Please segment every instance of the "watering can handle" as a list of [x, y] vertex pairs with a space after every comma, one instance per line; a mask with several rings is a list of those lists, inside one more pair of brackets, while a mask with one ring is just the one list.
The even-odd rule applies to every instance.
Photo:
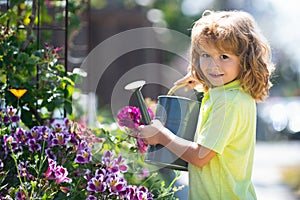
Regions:
[[190, 83], [186, 82], [188, 83], [184, 83], [179, 85], [175, 85], [168, 91], [167, 95], [171, 96], [179, 89], [188, 85]]

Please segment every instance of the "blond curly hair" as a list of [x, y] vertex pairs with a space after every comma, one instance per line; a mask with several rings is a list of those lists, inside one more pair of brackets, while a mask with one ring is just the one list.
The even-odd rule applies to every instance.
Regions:
[[202, 84], [205, 91], [207, 91], [211, 86], [208, 80], [206, 79], [201, 70], [199, 60], [200, 56], [199, 51], [202, 46], [212, 46], [220, 51], [230, 52], [239, 57], [241, 70], [237, 78], [245, 92], [249, 94], [258, 102], [264, 100], [269, 94], [269, 90], [272, 85], [270, 81], [270, 76], [274, 69], [274, 65], [271, 60], [271, 50], [269, 44], [266, 39], [261, 33], [260, 30], [252, 16], [248, 13], [243, 11], [219, 11], [215, 12], [211, 11], [205, 11], [202, 16], [193, 26], [191, 36], [191, 71], [193, 76]]

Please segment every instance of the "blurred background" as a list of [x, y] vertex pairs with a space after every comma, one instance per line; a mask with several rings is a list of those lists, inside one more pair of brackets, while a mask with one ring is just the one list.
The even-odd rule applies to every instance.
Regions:
[[[267, 101], [258, 104], [258, 111], [257, 146], [253, 178], [257, 191], [258, 199], [269, 200], [284, 199], [299, 199], [300, 177], [300, 149], [299, 145], [300, 135], [300, 33], [300, 28], [297, 24], [300, 16], [300, 3], [295, 0], [206, 0], [126, 0], [122, 1], [116, 0], [91, 0], [88, 4], [87, 11], [81, 16], [80, 27], [74, 35], [70, 48], [68, 61], [70, 66], [80, 66], [85, 58], [97, 45], [111, 37], [124, 31], [142, 27], [158, 27], [171, 29], [179, 32], [189, 37], [193, 22], [199, 18], [204, 10], [221, 10], [238, 9], [246, 11], [252, 14], [270, 43], [273, 51], [273, 61], [276, 65], [276, 71], [272, 78], [273, 86]], [[131, 51], [117, 58], [106, 68], [99, 81], [89, 78], [90, 83], [98, 83], [96, 91], [88, 84], [82, 86], [83, 91], [87, 94], [86, 109], [90, 114], [95, 108], [90, 106], [96, 103], [97, 111], [102, 116], [113, 117], [114, 113], [111, 108], [112, 96], [113, 91], [121, 77], [137, 66], [149, 63], [156, 63], [172, 67], [182, 75], [184, 75], [189, 61], [173, 53], [159, 49], [147, 48]], [[142, 91], [144, 96], [156, 100], [157, 96], [168, 91], [167, 85], [153, 84], [146, 84]], [[185, 189], [177, 194], [180, 199], [186, 199], [188, 185], [187, 174], [183, 172], [182, 178], [178, 181], [178, 185], [186, 185]], [[152, 71], [159, 80], [168, 79], [173, 81], [179, 78], [169, 74], [165, 75], [159, 68], [152, 67]], [[189, 44], [185, 41], [177, 41], [175, 45], [179, 51], [188, 52]], [[97, 115], [90, 115], [87, 119], [92, 125]], [[165, 35], [155, 42], [163, 42], [169, 38]], [[93, 73], [93, 69], [88, 69], [87, 73]], [[136, 77], [140, 77], [138, 71]]]
[[[274, 85], [271, 90], [270, 97], [265, 103], [258, 104], [258, 129], [257, 136], [258, 140], [295, 140], [300, 139], [300, 105], [299, 101], [300, 89], [300, 46], [300, 29], [297, 24], [300, 16], [300, 3], [295, 0], [289, 0], [285, 1], [279, 0], [209, 0], [205, 1], [183, 0], [103, 0], [89, 0], [81, 16], [78, 29], [72, 33], [72, 39], [69, 44], [68, 60], [70, 69], [80, 66], [85, 58], [97, 45], [111, 37], [124, 31], [142, 27], [160, 27], [174, 30], [189, 36], [193, 22], [199, 18], [204, 10], [208, 9], [215, 10], [242, 9], [252, 14], [261, 28], [263, 33], [270, 42], [273, 53], [273, 61], [276, 65], [276, 71], [271, 79]], [[135, 67], [147, 63], [158, 63], [173, 67], [184, 75], [189, 62], [172, 53], [159, 49], [136, 49], [118, 57], [105, 69], [99, 81], [87, 80], [91, 83], [98, 83], [96, 91], [92, 91], [88, 83], [81, 87], [84, 92], [96, 98], [97, 107], [109, 110], [113, 90], [121, 76]], [[155, 84], [147, 84], [143, 90], [144, 96], [155, 100], [159, 94], [165, 94], [169, 88]], [[188, 43], [182, 44], [178, 41], [178, 51], [188, 51]], [[159, 70], [156, 74], [161, 79], [165, 78]], [[94, 68], [90, 68], [89, 74], [93, 73]], [[156, 43], [163, 42], [163, 38]]]
[[[41, 29], [38, 34], [38, 46], [42, 45], [44, 41], [50, 41], [55, 46], [64, 46], [63, 54], [65, 65], [70, 72], [79, 68], [84, 70], [80, 72], [87, 77], [77, 86], [83, 92], [73, 97], [76, 103], [74, 110], [81, 119], [91, 126], [99, 126], [103, 123], [114, 121], [114, 117], [119, 108], [126, 105], [122, 102], [116, 102], [112, 105], [114, 93], [126, 73], [132, 73], [135, 78], [143, 78], [152, 80], [153, 76], [157, 80], [145, 85], [142, 91], [144, 96], [155, 102], [158, 95], [167, 93], [173, 82], [184, 75], [188, 65], [189, 37], [193, 22], [200, 18], [204, 10], [243, 10], [252, 14], [272, 47], [273, 61], [277, 67], [272, 79], [274, 85], [271, 89], [270, 96], [265, 102], [257, 104], [258, 110], [257, 146], [253, 176], [259, 199], [267, 200], [286, 199], [300, 199], [300, 65], [300, 28], [299, 24], [300, 12], [300, 1], [296, 0], [157, 0], [71, 0], [67, 1], [59, 0], [46, 0], [42, 2], [48, 10], [47, 14], [41, 8], [42, 21], [48, 24], [54, 24], [65, 28]], [[96, 54], [98, 58], [97, 62], [85, 68], [87, 57], [100, 47], [105, 46], [106, 42], [118, 35], [143, 27], [161, 28], [175, 31], [181, 34], [182, 41], [174, 38], [175, 32], [162, 31], [157, 33], [157, 37], [154, 41], [147, 34], [138, 36], [146, 42], [155, 43], [155, 47], [171, 42], [175, 50], [171, 51], [161, 48], [153, 48], [134, 49], [120, 55], [107, 64], [106, 61], [122, 47], [128, 43], [121, 41], [114, 48], [100, 49], [102, 53]], [[185, 189], [177, 194], [180, 199], [185, 199], [188, 186], [187, 173], [182, 173], [182, 178], [177, 183], [186, 185]], [[0, 0], [1, 12], [4, 12], [10, 1]], [[147, 71], [133, 71], [140, 66], [146, 66], [151, 67], [151, 73]], [[161, 69], [166, 65], [177, 73], [166, 73]], [[119, 101], [123, 96], [127, 98], [126, 93], [119, 93]], [[68, 7], [68, 16], [62, 14]], [[130, 98], [130, 103], [135, 104], [134, 99]], [[166, 84], [158, 83], [168, 80]], [[101, 71], [100, 76], [95, 73]]]
[[[80, 28], [73, 37], [68, 59], [70, 66], [80, 66], [86, 55], [102, 42], [115, 35], [124, 31], [142, 27], [158, 27], [171, 29], [179, 32], [189, 37], [193, 22], [199, 18], [204, 10], [230, 10], [234, 9], [243, 10], [252, 14], [265, 35], [271, 44], [273, 55], [273, 61], [276, 65], [276, 70], [272, 78], [273, 86], [270, 93], [270, 97], [264, 102], [258, 104], [257, 150], [254, 169], [254, 182], [259, 199], [268, 200], [285, 199], [299, 199], [300, 193], [300, 97], [300, 29], [298, 20], [300, 16], [300, 2], [296, 0], [206, 0], [126, 0], [122, 1], [116, 0], [90, 0], [87, 9], [82, 16], [80, 23]], [[111, 108], [112, 96], [113, 91], [118, 81], [123, 75], [137, 66], [149, 63], [158, 63], [164, 65], [171, 66], [184, 76], [189, 61], [173, 53], [159, 49], [150, 49], [140, 49], [129, 52], [115, 59], [104, 71], [99, 81], [88, 79], [93, 83], [98, 83], [95, 93], [88, 84], [82, 86], [83, 91], [87, 94], [86, 109], [89, 113], [95, 109], [89, 106], [96, 103], [97, 112], [111, 118], [114, 114]], [[165, 85], [153, 84], [147, 84], [142, 91], [145, 96], [155, 101], [157, 96], [165, 93], [169, 90]], [[183, 172], [178, 184], [186, 185], [185, 189], [177, 194], [180, 199], [186, 199], [187, 187], [188, 187], [187, 174]], [[153, 69], [155, 76], [161, 80], [166, 79], [177, 80], [178, 76], [173, 78], [169, 73], [167, 76], [158, 69]], [[179, 51], [188, 51], [188, 43], [177, 41], [176, 45]], [[89, 115], [87, 119], [92, 125], [96, 116]], [[165, 35], [155, 42], [163, 42], [169, 38]], [[87, 73], [93, 73], [93, 69], [91, 71]], [[140, 76], [137, 72], [136, 77]]]

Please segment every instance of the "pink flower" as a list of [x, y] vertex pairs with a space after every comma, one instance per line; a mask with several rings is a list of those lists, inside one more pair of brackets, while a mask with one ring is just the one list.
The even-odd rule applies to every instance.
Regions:
[[67, 169], [61, 166], [58, 166], [55, 171], [55, 175], [56, 183], [57, 184], [64, 182], [65, 182], [69, 183], [73, 181], [71, 179], [67, 177], [68, 173]]
[[56, 184], [59, 184], [63, 182], [69, 183], [73, 181], [71, 179], [67, 177], [68, 173], [67, 169], [61, 166], [57, 165], [56, 161], [53, 160], [48, 158], [48, 163], [49, 165], [47, 170], [45, 174], [46, 179], [51, 180], [56, 180]]
[[141, 154], [144, 154], [147, 150], [148, 145], [145, 143], [143, 139], [141, 139], [138, 135], [137, 138], [137, 145], [138, 149]]
[[[136, 138], [136, 144], [138, 149], [141, 154], [144, 154], [147, 150], [148, 145], [140, 138], [138, 132], [137, 128], [141, 125], [145, 125], [144, 124], [142, 121], [142, 117], [139, 108], [138, 108], [131, 106], [127, 106], [125, 107], [119, 111], [118, 116], [117, 114], [118, 124], [122, 127], [126, 127], [128, 128], [135, 133], [135, 136], [132, 136]], [[151, 120], [154, 119], [154, 115], [151, 109], [149, 108], [148, 107], [148, 112], [150, 116]]]

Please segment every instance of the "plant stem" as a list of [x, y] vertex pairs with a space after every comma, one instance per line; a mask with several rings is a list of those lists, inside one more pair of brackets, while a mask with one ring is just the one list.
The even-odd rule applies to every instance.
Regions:
[[28, 197], [28, 193], [27, 189], [22, 186], [24, 186], [23, 181], [22, 181], [20, 172], [18, 168], [18, 164], [16, 156], [14, 152], [12, 151], [11, 157], [13, 158], [17, 172], [19, 181], [20, 181], [21, 186], [23, 191], [24, 191], [26, 198]]

